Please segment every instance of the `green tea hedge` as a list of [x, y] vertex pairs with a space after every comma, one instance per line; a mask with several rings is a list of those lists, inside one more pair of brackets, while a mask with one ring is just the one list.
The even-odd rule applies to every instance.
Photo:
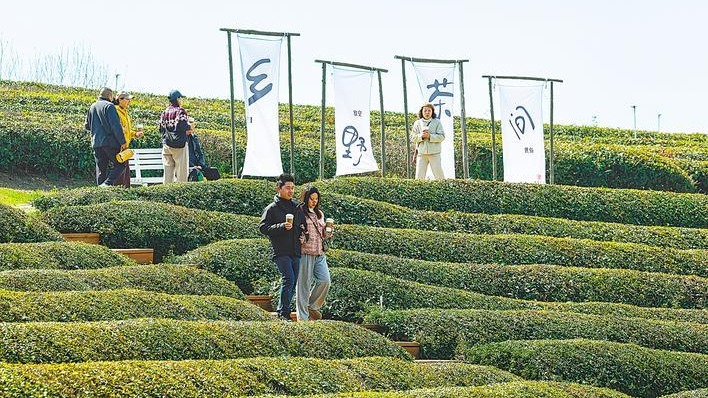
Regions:
[[550, 379], [592, 384], [611, 388], [634, 396], [649, 397], [700, 388], [708, 385], [708, 356], [702, 354], [666, 351], [646, 348], [631, 344], [606, 342], [578, 339], [580, 340], [555, 340], [509, 341], [478, 346], [466, 347], [460, 350], [466, 361], [498, 367], [529, 379]]
[[517, 376], [494, 368], [460, 363], [437, 365], [422, 364], [391, 357], [378, 357], [335, 360], [290, 357], [286, 358], [257, 358], [222, 360], [146, 361], [99, 362], [52, 364], [0, 364], [0, 391], [14, 393], [5, 396], [41, 396], [66, 397], [85, 396], [88, 390], [92, 396], [152, 397], [214, 397], [254, 395], [267, 393], [300, 395], [320, 393], [350, 392], [372, 390], [404, 390], [445, 385], [474, 386], [521, 380]]
[[690, 390], [668, 395], [662, 396], [668, 398], [703, 398], [708, 397], [708, 388], [701, 388], [703, 389]]
[[77, 242], [45, 242], [41, 243], [6, 243], [0, 244], [0, 271], [18, 269], [92, 269], [121, 266], [137, 265], [132, 259], [116, 253], [104, 246]]
[[[692, 248], [708, 248], [708, 233], [706, 229], [645, 226], [600, 222], [586, 222], [566, 219], [509, 214], [492, 215], [480, 213], [468, 213], [457, 211], [437, 212], [412, 209], [389, 203], [329, 192], [322, 190], [323, 209], [327, 215], [336, 219], [338, 223], [366, 225], [384, 227], [494, 234], [516, 233], [648, 244], [657, 246], [687, 249]], [[201, 184], [181, 184], [159, 185], [128, 190], [88, 188], [63, 191], [36, 199], [35, 205], [45, 210], [57, 206], [94, 204], [115, 200], [145, 200], [163, 202], [193, 208], [257, 216], [261, 214], [264, 207], [272, 201], [274, 183], [268, 180], [214, 180]]]
[[63, 232], [96, 232], [100, 234], [102, 243], [113, 248], [153, 248], [155, 261], [159, 263], [168, 253], [180, 254], [210, 242], [225, 239], [257, 237], [262, 236], [257, 229], [258, 218], [217, 212], [210, 212], [155, 202], [128, 201], [124, 202], [110, 202], [87, 206], [59, 207], [48, 210], [44, 216], [48, 224]]
[[[381, 299], [386, 308], [395, 309], [431, 307], [448, 308], [509, 309], [547, 309], [606, 315], [684, 321], [708, 324], [708, 312], [699, 310], [636, 307], [630, 305], [599, 302], [569, 303], [545, 303], [485, 295], [457, 289], [427, 285], [396, 278], [386, 273], [382, 273], [343, 268], [331, 268], [332, 282], [327, 305], [322, 309], [327, 317], [348, 320], [360, 320], [364, 310], [370, 306], [379, 306]], [[258, 290], [258, 294], [276, 294], [278, 283], [268, 283], [279, 280], [280, 275], [270, 259], [269, 244], [265, 239], [247, 239], [217, 242], [200, 248], [174, 260], [179, 263], [192, 264], [223, 276], [237, 284], [248, 294], [267, 285], [266, 291]], [[327, 253], [335, 254], [339, 251], [333, 250]]]
[[[491, 295], [542, 301], [598, 301], [622, 303], [648, 307], [704, 308], [708, 302], [708, 279], [702, 277], [637, 271], [622, 269], [586, 268], [547, 265], [512, 265], [436, 262], [342, 250], [330, 250], [327, 254], [328, 264], [332, 267], [343, 267], [383, 273], [395, 277], [431, 285], [450, 287]], [[254, 247], [254, 243], [243, 246], [248, 250]]]
[[269, 322], [191, 321], [164, 319], [133, 319], [133, 320], [80, 323], [0, 323], [0, 334], [3, 338], [3, 349], [0, 353], [0, 361], [16, 363], [52, 363], [98, 361], [210, 359], [225, 359], [248, 358], [263, 356], [272, 357], [286, 356], [337, 359], [371, 356], [387, 356], [406, 359], [411, 358], [404, 350], [391, 341], [380, 335], [353, 324], [329, 321], [313, 322]]
[[[334, 394], [310, 395], [309, 398], [337, 398], [341, 397], [356, 398], [453, 398], [465, 397], [486, 398], [611, 398], [625, 398], [629, 396], [609, 389], [571, 383], [520, 381], [518, 382], [498, 383], [485, 386], [471, 387], [442, 387], [390, 392], [365, 392]], [[267, 398], [274, 398], [272, 394]]]
[[521, 300], [495, 296], [489, 296], [457, 289], [426, 285], [394, 278], [384, 274], [343, 268], [330, 268], [332, 283], [323, 313], [331, 318], [357, 321], [361, 320], [366, 311], [383, 303], [383, 308], [390, 309], [432, 308], [453, 309], [521, 310], [525, 309], [548, 310], [593, 314], [607, 316], [609, 321], [612, 317], [632, 317], [663, 320], [672, 320], [699, 323], [708, 323], [708, 311], [698, 310], [637, 307], [624, 304], [597, 302], [573, 303], [555, 303]]
[[0, 289], [22, 291], [75, 291], [96, 290], [135, 289], [173, 294], [202, 295], [215, 295], [243, 299], [244, 295], [235, 284], [210, 272], [190, 266], [167, 264], [147, 264], [128, 267], [114, 267], [95, 270], [14, 270], [0, 272]]
[[417, 341], [421, 344], [422, 354], [424, 358], [445, 359], [452, 358], [456, 347], [461, 340], [470, 345], [512, 340], [567, 339], [582, 338], [639, 344], [644, 347], [689, 352], [708, 353], [708, 325], [683, 322], [658, 321], [635, 318], [612, 317], [593, 315], [563, 312], [526, 310], [522, 311], [416, 309], [412, 310], [397, 310], [373, 311], [366, 316], [364, 322], [376, 324], [383, 327], [387, 335], [395, 340]]
[[445, 211], [452, 210], [473, 213], [504, 214], [520, 214], [581, 220], [614, 222], [626, 224], [678, 226], [700, 228], [708, 228], [708, 196], [700, 194], [689, 194], [621, 189], [589, 188], [553, 185], [521, 184], [473, 180], [426, 181], [403, 179], [368, 178], [339, 178], [318, 182], [318, 186], [327, 191], [353, 195], [364, 198], [389, 202], [421, 210]]
[[0, 204], [0, 224], [2, 227], [0, 230], [0, 243], [13, 242], [31, 242], [54, 241], [62, 241], [63, 239], [59, 233], [35, 217], [30, 217], [21, 210], [2, 204]]
[[138, 318], [166, 318], [190, 320], [256, 320], [265, 321], [270, 319], [268, 314], [258, 307], [244, 301], [224, 296], [172, 295], [161, 293], [130, 289], [93, 291], [43, 292], [22, 292], [0, 291], [0, 322], [45, 322], [50, 321], [65, 322], [115, 320]]
[[335, 248], [379, 254], [384, 254], [435, 261], [519, 264], [550, 264], [594, 268], [616, 268], [679, 274], [694, 274], [700, 276], [708, 276], [708, 249], [680, 250], [636, 244], [523, 235], [482, 235], [383, 228], [349, 225], [340, 225], [336, 230], [331, 246]]

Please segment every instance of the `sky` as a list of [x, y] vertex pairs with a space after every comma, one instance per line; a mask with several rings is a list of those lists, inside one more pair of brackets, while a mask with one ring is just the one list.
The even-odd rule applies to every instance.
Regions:
[[[554, 85], [554, 123], [634, 128], [634, 104], [636, 108], [636, 126], [638, 130], [708, 133], [708, 114], [705, 100], [708, 89], [708, 53], [702, 45], [708, 34], [708, 2], [697, 0], [598, 0], [581, 2], [564, 0], [430, 1], [409, 0], [307, 1], [223, 1], [199, 0], [86, 2], [74, 0], [54, 1], [25, 0], [4, 3], [0, 17], [0, 39], [23, 61], [76, 46], [89, 49], [95, 60], [109, 66], [112, 86], [118, 73], [118, 87], [132, 91], [166, 94], [175, 87], [188, 97], [229, 98], [229, 82], [226, 34], [220, 28], [249, 29], [301, 34], [292, 38], [293, 103], [320, 105], [321, 101], [321, 66], [315, 59], [352, 63], [387, 69], [382, 78], [385, 110], [403, 111], [401, 60], [394, 59], [395, 55], [423, 58], [469, 60], [464, 67], [466, 115], [488, 119], [490, 106], [487, 82], [481, 75], [511, 75], [562, 79]], [[412, 68], [407, 69], [410, 109], [417, 109], [419, 100]], [[280, 102], [287, 102], [286, 68], [281, 66]], [[236, 98], [242, 98], [238, 59], [234, 58]], [[372, 109], [379, 109], [377, 84], [372, 87]], [[544, 119], [549, 122], [549, 89], [545, 89]], [[331, 106], [333, 95], [329, 91], [327, 104]], [[239, 53], [234, 39], [234, 57]], [[495, 92], [495, 110], [500, 106]]]

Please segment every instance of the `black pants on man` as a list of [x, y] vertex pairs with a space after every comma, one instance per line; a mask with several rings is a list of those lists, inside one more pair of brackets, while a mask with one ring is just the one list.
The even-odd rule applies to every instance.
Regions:
[[[120, 152], [120, 147], [100, 147], [98, 148], [94, 148], [94, 154], [96, 166], [96, 179], [97, 185], [105, 184], [108, 185], [121, 185], [122, 177], [126, 167], [126, 163], [118, 163], [115, 156]], [[109, 171], [109, 165], [113, 166]]]

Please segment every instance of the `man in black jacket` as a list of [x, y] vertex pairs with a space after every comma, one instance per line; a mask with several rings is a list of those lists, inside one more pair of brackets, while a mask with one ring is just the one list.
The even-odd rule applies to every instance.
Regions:
[[281, 280], [280, 299], [277, 310], [279, 318], [283, 320], [290, 320], [291, 304], [299, 270], [299, 262], [301, 254], [301, 243], [300, 238], [305, 229], [305, 222], [304, 215], [297, 207], [298, 203], [293, 200], [294, 188], [294, 179], [292, 175], [285, 173], [279, 176], [277, 182], [277, 193], [273, 202], [264, 209], [259, 226], [260, 232], [269, 238], [272, 248], [272, 259], [281, 274]]
[[[113, 102], [113, 91], [105, 86], [101, 91], [98, 100], [88, 109], [85, 125], [85, 130], [90, 131], [96, 166], [96, 184], [102, 187], [121, 184], [121, 179], [127, 164], [117, 162], [116, 156], [119, 152], [127, 147], [123, 131], [117, 111]], [[109, 164], [114, 164], [109, 173]]]

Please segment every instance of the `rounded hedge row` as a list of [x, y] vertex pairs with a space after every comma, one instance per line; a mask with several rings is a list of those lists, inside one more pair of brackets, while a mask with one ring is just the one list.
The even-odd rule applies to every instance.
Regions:
[[708, 355], [650, 349], [631, 344], [606, 342], [579, 339], [577, 340], [549, 340], [511, 341], [461, 348], [460, 353], [466, 361], [498, 367], [529, 379], [549, 379], [592, 384], [610, 388], [635, 396], [650, 397], [704, 387], [708, 384]]
[[[708, 248], [708, 230], [704, 229], [634, 225], [511, 214], [500, 214], [468, 213], [457, 211], [437, 212], [411, 209], [390, 203], [329, 192], [321, 190], [323, 197], [323, 209], [327, 215], [336, 219], [338, 223], [400, 228], [408, 228], [443, 231], [455, 231], [485, 234], [516, 233], [636, 243], [687, 249], [692, 248]], [[274, 183], [262, 180], [221, 180], [200, 184], [171, 184], [127, 190], [119, 189], [80, 189], [63, 191], [36, 199], [34, 204], [44, 210], [62, 205], [83, 205], [100, 203], [112, 200], [146, 200], [170, 203], [192, 208], [258, 216], [262, 213], [263, 208], [272, 201]]]
[[176, 295], [131, 289], [93, 291], [43, 292], [22, 292], [0, 291], [0, 322], [65, 322], [88, 321], [117, 320], [137, 318], [166, 318], [188, 320], [254, 320], [266, 321], [271, 319], [268, 314], [258, 307], [242, 300], [221, 296]]
[[474, 386], [521, 380], [518, 376], [489, 367], [458, 363], [432, 366], [390, 357], [369, 357], [343, 360], [327, 360], [311, 358], [258, 358], [223, 360], [145, 361], [99, 362], [59, 364], [0, 364], [0, 390], [5, 397], [30, 396], [74, 397], [79, 396], [105, 396], [138, 397], [201, 397], [250, 396], [267, 393], [297, 395], [375, 390], [404, 390], [445, 385]]
[[338, 359], [371, 356], [387, 356], [406, 359], [412, 358], [404, 350], [391, 341], [380, 335], [353, 324], [332, 321], [310, 322], [298, 322], [190, 321], [166, 319], [131, 319], [133, 320], [82, 323], [0, 323], [0, 333], [3, 337], [3, 349], [0, 353], [0, 361], [16, 363], [51, 363], [101, 361], [147, 360], [222, 359], [287, 356]]
[[474, 213], [503, 214], [520, 214], [581, 220], [614, 222], [626, 224], [678, 226], [700, 228], [708, 228], [708, 196], [701, 194], [691, 194], [621, 189], [591, 188], [551, 185], [506, 183], [493, 181], [461, 180], [427, 181], [403, 179], [367, 178], [339, 178], [318, 182], [318, 186], [328, 192], [354, 195], [364, 198], [389, 202], [421, 210], [445, 211], [452, 210]]
[[218, 212], [209, 212], [156, 202], [126, 201], [124, 202], [111, 202], [85, 206], [59, 207], [48, 210], [44, 215], [47, 223], [62, 232], [96, 232], [100, 234], [102, 243], [113, 248], [153, 248], [156, 263], [169, 254], [180, 254], [210, 242], [225, 239], [257, 237], [262, 236], [257, 229], [258, 218]]
[[400, 228], [481, 234], [522, 234], [634, 243], [681, 249], [708, 248], [708, 229], [650, 226], [643, 226], [593, 221], [581, 221], [557, 218], [510, 214], [498, 214], [468, 213], [456, 211], [439, 212], [409, 209], [398, 205], [367, 199], [362, 199], [355, 196], [338, 194], [329, 194], [325, 191], [323, 195], [323, 209], [327, 215], [333, 217], [340, 223], [395, 228]]
[[575, 302], [596, 301], [622, 303], [648, 307], [704, 308], [708, 302], [708, 279], [694, 276], [654, 273], [622, 269], [583, 268], [551, 265], [513, 265], [436, 262], [342, 250], [330, 250], [327, 254], [328, 264], [333, 267], [343, 267], [383, 273], [395, 277], [431, 285], [456, 288], [490, 295], [542, 301], [571, 301]]
[[104, 246], [78, 242], [45, 242], [41, 243], [6, 243], [0, 244], [0, 271], [18, 269], [94, 269], [110, 267], [136, 265], [132, 259], [117, 253]]
[[379, 254], [385, 254], [436, 261], [520, 264], [550, 264], [594, 268], [614, 268], [704, 276], [708, 276], [708, 249], [681, 250], [628, 243], [606, 242], [525, 235], [474, 235], [470, 234], [382, 228], [350, 225], [339, 225], [330, 247]]
[[365, 318], [365, 322], [380, 325], [393, 340], [412, 340], [420, 343], [422, 356], [426, 358], [443, 359], [452, 358], [459, 342], [463, 341], [469, 345], [482, 344], [510, 340], [568, 339], [581, 338], [638, 344], [645, 347], [678, 351], [708, 353], [708, 325], [683, 322], [660, 321], [632, 318], [613, 317], [610, 322], [603, 316], [563, 312], [527, 310], [520, 311], [413, 309], [415, 310], [379, 311], [371, 311]]
[[[328, 297], [328, 303], [323, 309], [325, 316], [346, 320], [361, 320], [364, 310], [371, 306], [379, 306], [381, 299], [386, 308], [395, 309], [418, 308], [471, 308], [496, 310], [511, 309], [544, 309], [616, 316], [708, 323], [708, 312], [700, 310], [637, 307], [630, 305], [600, 302], [568, 303], [549, 303], [520, 300], [480, 294], [457, 289], [427, 285], [400, 279], [382, 273], [343, 268], [331, 268], [332, 284]], [[189, 263], [223, 276], [239, 285], [245, 293], [277, 294], [280, 275], [270, 259], [269, 242], [263, 239], [246, 239], [217, 242], [200, 248], [174, 260], [179, 263]]]
[[708, 397], [708, 388], [684, 391], [678, 393], [667, 395], [661, 396], [667, 398], [703, 398]]
[[63, 241], [62, 235], [35, 217], [31, 217], [20, 210], [0, 203], [0, 225], [2, 225], [2, 229], [0, 229], [0, 243], [15, 242], [31, 242], [54, 241]]
[[[622, 398], [630, 397], [615, 390], [571, 383], [528, 381], [517, 381], [519, 382], [499, 383], [475, 387], [443, 387], [419, 389], [406, 391], [386, 392], [373, 391], [352, 393], [308, 395], [308, 398], [404, 398], [455, 398], [464, 397], [487, 398]], [[273, 394], [259, 398], [275, 398]]]
[[[426, 285], [403, 280], [378, 273], [342, 268], [331, 268], [330, 272], [332, 277], [332, 285], [323, 312], [324, 316], [340, 319], [358, 321], [373, 307], [378, 307], [382, 302], [384, 308], [391, 309], [433, 308], [448, 309], [524, 310], [548, 310], [601, 315], [609, 317], [631, 317], [662, 320], [670, 320], [699, 323], [708, 323], [708, 311], [700, 310], [637, 307], [632, 305], [599, 302], [567, 303], [554, 303], [513, 299], [470, 292], [464, 290]], [[278, 291], [273, 289], [274, 295]]]
[[215, 295], [243, 299], [244, 295], [235, 284], [210, 272], [191, 266], [167, 264], [147, 264], [128, 267], [114, 267], [95, 270], [16, 270], [0, 272], [0, 289], [22, 291], [75, 291], [96, 290], [135, 289], [173, 294], [202, 295]]

